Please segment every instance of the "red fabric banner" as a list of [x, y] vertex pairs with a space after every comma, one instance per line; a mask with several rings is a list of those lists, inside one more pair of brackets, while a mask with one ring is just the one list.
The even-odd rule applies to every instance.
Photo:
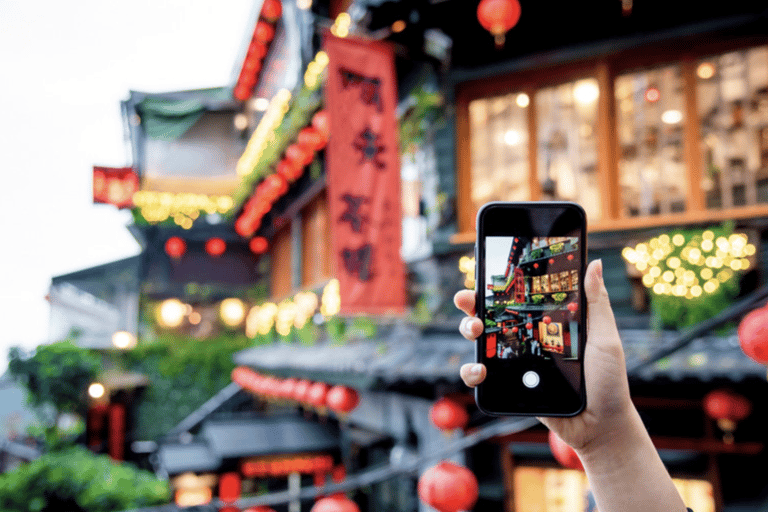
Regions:
[[137, 174], [132, 167], [120, 168], [114, 168], [95, 166], [93, 168], [93, 202], [111, 204], [119, 208], [129, 208], [133, 206], [133, 196], [139, 189], [139, 179]]
[[325, 41], [325, 50], [329, 56], [328, 75], [325, 91], [326, 105], [330, 120], [330, 137], [326, 151], [328, 192], [332, 231], [332, 245], [340, 287], [342, 314], [385, 314], [402, 312], [405, 307], [405, 269], [400, 255], [401, 233], [400, 163], [397, 136], [396, 105], [397, 99], [393, 52], [389, 46], [380, 42], [369, 42], [351, 38], [338, 38], [327, 34]]

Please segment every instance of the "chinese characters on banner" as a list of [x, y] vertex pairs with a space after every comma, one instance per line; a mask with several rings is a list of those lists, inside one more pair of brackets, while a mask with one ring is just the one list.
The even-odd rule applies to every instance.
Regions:
[[341, 313], [358, 313], [381, 314], [402, 312], [405, 306], [405, 273], [400, 254], [401, 234], [400, 173], [395, 110], [397, 100], [393, 52], [386, 44], [326, 35], [325, 50], [329, 57], [328, 75], [326, 87], [326, 107], [329, 113], [331, 137], [326, 151], [329, 206], [332, 225], [332, 246], [341, 292]]
[[129, 208], [133, 206], [133, 194], [139, 190], [139, 179], [134, 169], [130, 167], [122, 168], [116, 168], [93, 166], [93, 203], [100, 203], [111, 204], [119, 208]]

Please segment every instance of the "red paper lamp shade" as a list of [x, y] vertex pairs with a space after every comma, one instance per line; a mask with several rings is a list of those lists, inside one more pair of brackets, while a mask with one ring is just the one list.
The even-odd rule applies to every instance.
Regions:
[[568, 312], [569, 310], [571, 313], [575, 313], [578, 309], [578, 305], [576, 302], [572, 302], [567, 305]]
[[272, 25], [268, 23], [263, 21], [259, 21], [256, 26], [254, 32], [254, 36], [255, 40], [266, 44], [267, 43], [271, 42], [274, 37], [275, 33], [275, 29]]
[[224, 473], [219, 479], [219, 498], [226, 503], [231, 503], [235, 501], [240, 497], [241, 491], [241, 479], [239, 473]]
[[469, 416], [465, 408], [453, 400], [446, 398], [440, 398], [430, 409], [430, 419], [435, 426], [442, 430], [453, 430], [459, 428], [465, 428], [469, 421]]
[[261, 17], [270, 22], [274, 23], [281, 17], [282, 11], [282, 6], [280, 0], [265, 0], [262, 6], [261, 13]]
[[322, 149], [325, 147], [327, 140], [319, 130], [311, 125], [300, 130], [297, 140], [298, 140], [298, 144], [314, 152]]
[[264, 254], [268, 250], [269, 244], [267, 239], [263, 237], [255, 237], [250, 240], [249, 245], [250, 250], [255, 254]]
[[275, 510], [269, 507], [265, 506], [257, 506], [253, 507], [249, 507], [242, 512], [275, 512]]
[[549, 431], [549, 445], [555, 459], [563, 466], [570, 469], [575, 469], [582, 470], [584, 469], [580, 459], [574, 450], [552, 431]]
[[321, 110], [315, 113], [311, 121], [311, 125], [320, 132], [327, 142], [330, 135], [330, 120], [328, 114], [326, 110]]
[[308, 402], [313, 406], [318, 408], [326, 406], [326, 399], [330, 386], [327, 384], [321, 382], [317, 382], [311, 385], [306, 395]]
[[216, 237], [207, 240], [205, 244], [205, 250], [209, 255], [217, 257], [221, 256], [225, 252], [226, 248], [226, 243], [223, 239]]
[[516, 25], [519, 20], [521, 13], [521, 8], [518, 0], [481, 0], [477, 9], [477, 16], [481, 25], [493, 35], [497, 46], [503, 46], [506, 32]]
[[418, 495], [422, 501], [440, 512], [457, 512], [471, 509], [477, 501], [479, 493], [478, 481], [473, 473], [466, 468], [447, 461], [443, 461], [424, 472], [419, 480], [418, 485]]
[[342, 494], [337, 494], [331, 496], [319, 499], [313, 506], [309, 512], [360, 512], [359, 508], [356, 503]]
[[281, 176], [291, 183], [297, 180], [304, 173], [304, 166], [300, 162], [296, 162], [287, 158], [283, 158], [278, 164], [276, 170], [277, 174]]
[[267, 377], [264, 382], [263, 387], [263, 393], [267, 396], [274, 397], [278, 396], [278, 392], [280, 385], [280, 380], [274, 377]]
[[358, 393], [353, 389], [343, 386], [335, 386], [329, 390], [326, 397], [326, 402], [329, 408], [339, 413], [349, 413], [357, 407], [360, 401]]
[[251, 88], [242, 84], [238, 84], [235, 88], [233, 93], [235, 98], [240, 101], [246, 101], [251, 95]]
[[267, 46], [263, 43], [255, 39], [251, 41], [249, 46], [246, 58], [249, 59], [254, 59], [258, 61], [263, 60], [267, 53]]
[[549, 324], [553, 321], [552, 320], [550, 316], [543, 316], [542, 321], [543, 323], [548, 325]]
[[309, 380], [299, 380], [296, 384], [293, 390], [293, 397], [296, 401], [301, 402], [307, 402], [307, 394], [312, 384]]
[[736, 422], [740, 421], [748, 417], [752, 409], [752, 405], [748, 399], [736, 393], [726, 390], [715, 390], [708, 393], [704, 398], [704, 409], [708, 416], [716, 420], [728, 420]]
[[738, 335], [741, 347], [744, 353], [752, 359], [761, 364], [768, 364], [768, 308], [762, 308], [753, 311], [746, 315], [741, 322], [738, 329]]
[[175, 259], [179, 259], [185, 254], [187, 246], [185, 241], [182, 238], [174, 236], [167, 239], [165, 246], [165, 251], [171, 258]]
[[286, 399], [294, 399], [294, 389], [298, 381], [294, 378], [289, 378], [282, 381], [279, 388], [279, 397]]

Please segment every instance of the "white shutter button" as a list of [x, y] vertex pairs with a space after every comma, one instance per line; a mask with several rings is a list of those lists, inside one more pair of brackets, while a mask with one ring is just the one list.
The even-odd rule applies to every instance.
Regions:
[[540, 378], [538, 374], [534, 371], [528, 371], [523, 375], [522, 380], [524, 385], [529, 388], [535, 388], [540, 382]]

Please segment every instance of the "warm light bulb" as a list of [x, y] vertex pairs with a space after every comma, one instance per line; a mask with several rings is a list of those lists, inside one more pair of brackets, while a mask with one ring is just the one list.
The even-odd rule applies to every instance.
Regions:
[[521, 93], [516, 96], [516, 103], [518, 107], [522, 108], [526, 108], [530, 103], [530, 98], [528, 94], [524, 93]]
[[95, 399], [101, 398], [106, 394], [106, 390], [103, 384], [99, 383], [93, 383], [88, 387], [88, 392], [89, 396]]
[[163, 327], [178, 327], [182, 322], [186, 313], [186, 307], [179, 299], [168, 299], [162, 302], [158, 310], [157, 320]]
[[245, 317], [246, 311], [244, 303], [239, 298], [229, 298], [222, 301], [220, 305], [220, 317], [225, 324], [231, 327], [235, 327], [241, 324]]
[[706, 80], [712, 78], [715, 73], [715, 67], [712, 63], [708, 62], [702, 62], [697, 68], [697, 76], [702, 79]]
[[130, 333], [126, 331], [118, 331], [113, 333], [112, 340], [112, 344], [117, 348], [122, 350], [134, 347], [136, 343], [136, 338]]
[[574, 99], [579, 103], [584, 105], [592, 103], [599, 97], [599, 89], [594, 79], [585, 79], [587, 80], [582, 80], [576, 83], [573, 90]]

